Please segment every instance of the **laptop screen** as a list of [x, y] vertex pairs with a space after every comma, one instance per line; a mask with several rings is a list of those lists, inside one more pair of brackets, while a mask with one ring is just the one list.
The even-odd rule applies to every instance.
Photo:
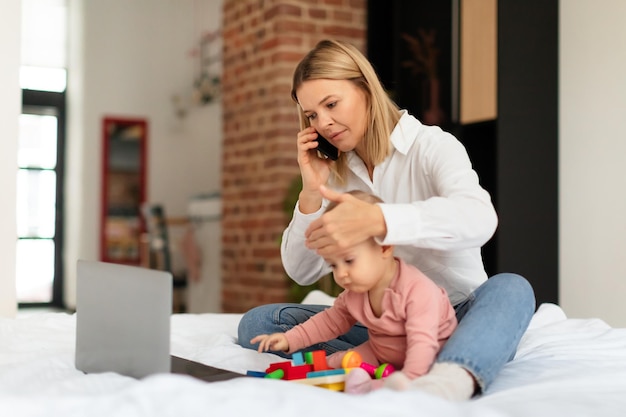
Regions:
[[170, 320], [172, 309], [172, 273], [136, 267], [92, 261], [78, 260], [77, 265], [76, 348], [75, 364], [77, 369], [87, 373], [114, 372], [137, 378], [141, 378], [154, 373], [170, 372]]

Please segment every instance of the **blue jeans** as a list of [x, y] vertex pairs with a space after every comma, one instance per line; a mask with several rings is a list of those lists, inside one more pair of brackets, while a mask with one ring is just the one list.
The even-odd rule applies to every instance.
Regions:
[[[514, 357], [518, 345], [535, 311], [535, 297], [531, 286], [526, 279], [518, 275], [509, 273], [501, 273], [490, 278], [473, 292], [465, 301], [455, 306], [456, 315], [459, 322], [458, 327], [446, 343], [438, 355], [436, 362], [449, 362], [459, 364], [473, 375], [481, 391], [485, 390], [493, 381], [504, 365]], [[239, 345], [247, 348], [256, 349], [249, 341], [256, 335], [287, 331], [292, 327], [304, 321], [329, 306], [291, 304], [273, 304], [254, 308], [245, 314], [241, 319], [238, 330]], [[309, 347], [304, 350], [325, 350], [328, 354], [352, 348], [366, 341], [368, 337], [366, 328], [357, 324], [346, 334], [336, 339]], [[291, 357], [281, 352], [272, 352], [287, 358]]]

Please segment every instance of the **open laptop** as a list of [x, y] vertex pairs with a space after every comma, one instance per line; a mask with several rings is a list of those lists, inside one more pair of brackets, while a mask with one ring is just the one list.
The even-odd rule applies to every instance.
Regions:
[[172, 274], [168, 272], [102, 262], [78, 260], [77, 267], [76, 340], [75, 367], [86, 373], [113, 372], [137, 378], [159, 373], [174, 373], [187, 374], [206, 381], [218, 381], [244, 376], [239, 374], [170, 355], [170, 318], [172, 311]]

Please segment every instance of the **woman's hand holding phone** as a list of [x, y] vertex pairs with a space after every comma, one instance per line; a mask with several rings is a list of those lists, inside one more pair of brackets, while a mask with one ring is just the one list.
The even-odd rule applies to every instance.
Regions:
[[305, 214], [315, 212], [321, 207], [322, 199], [319, 189], [321, 185], [325, 185], [329, 179], [331, 159], [323, 159], [317, 156], [318, 138], [319, 135], [313, 127], [307, 127], [298, 133], [297, 138], [297, 143], [298, 155], [297, 160], [300, 168], [303, 186], [299, 200], [300, 211]]
[[318, 134], [318, 138], [317, 139], [318, 145], [316, 149], [319, 153], [318, 156], [320, 156], [324, 159], [330, 159], [334, 161], [338, 159], [339, 153], [338, 149], [334, 146], [325, 138]]

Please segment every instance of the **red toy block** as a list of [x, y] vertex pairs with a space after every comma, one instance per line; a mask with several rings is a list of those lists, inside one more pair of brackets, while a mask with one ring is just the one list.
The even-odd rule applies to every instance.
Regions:
[[282, 369], [285, 373], [286, 376], [292, 366], [290, 361], [285, 361], [283, 362], [278, 362], [270, 364], [270, 366], [264, 371], [268, 374], [278, 369]]
[[316, 371], [321, 371], [331, 369], [328, 365], [326, 359], [326, 352], [322, 350], [317, 350], [312, 352], [313, 362], [313, 370]]
[[313, 366], [306, 364], [304, 365], [292, 366], [288, 371], [284, 379], [288, 380], [301, 379], [306, 378], [308, 373], [313, 370]]
[[307, 364], [303, 365], [293, 366], [291, 361], [272, 363], [265, 371], [267, 375], [279, 369], [284, 370], [284, 375], [282, 379], [288, 380], [306, 378], [307, 373], [313, 370], [313, 366]]
[[267, 375], [272, 374], [278, 370], [282, 370], [284, 374], [280, 379], [291, 380], [303, 379], [307, 378], [307, 373], [314, 371], [323, 371], [331, 369], [328, 365], [326, 359], [326, 352], [322, 350], [316, 350], [318, 351], [305, 352], [304, 357], [306, 364], [297, 365], [289, 361], [278, 362], [270, 364], [268, 368], [264, 371]]

